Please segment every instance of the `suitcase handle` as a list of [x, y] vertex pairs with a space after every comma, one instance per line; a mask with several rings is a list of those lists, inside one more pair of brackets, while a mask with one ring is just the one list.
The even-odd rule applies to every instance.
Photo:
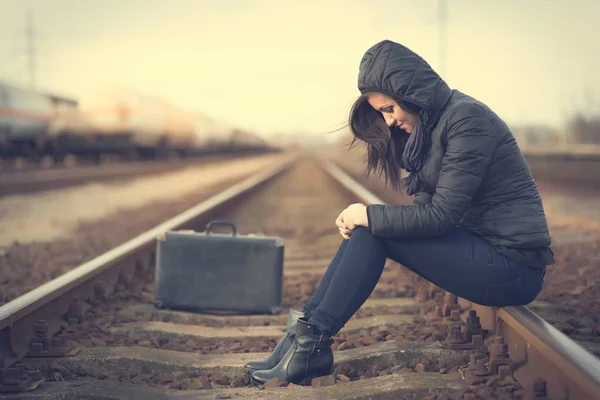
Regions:
[[208, 236], [211, 232], [211, 229], [216, 225], [221, 225], [230, 226], [232, 229], [232, 236], [236, 236], [237, 234], [237, 229], [234, 223], [229, 221], [223, 220], [215, 220], [208, 223], [206, 229], [206, 233]]

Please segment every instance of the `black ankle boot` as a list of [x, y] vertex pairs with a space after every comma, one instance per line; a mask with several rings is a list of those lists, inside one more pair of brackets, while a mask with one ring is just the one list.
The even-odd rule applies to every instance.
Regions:
[[285, 334], [280, 340], [270, 355], [266, 359], [259, 361], [251, 361], [245, 364], [244, 367], [245, 371], [250, 374], [258, 370], [268, 370], [276, 366], [289, 349], [294, 340], [296, 333], [297, 319], [304, 316], [303, 312], [290, 309], [288, 316], [288, 321]]
[[331, 348], [333, 340], [328, 334], [318, 331], [314, 325], [307, 322], [304, 318], [299, 318], [297, 324], [297, 331], [295, 339], [288, 351], [277, 365], [273, 368], [269, 370], [260, 370], [253, 373], [252, 378], [253, 383], [258, 384], [263, 384], [270, 379], [277, 378], [297, 384], [302, 383], [309, 383], [313, 378], [330, 374], [332, 369], [333, 361], [333, 354]]

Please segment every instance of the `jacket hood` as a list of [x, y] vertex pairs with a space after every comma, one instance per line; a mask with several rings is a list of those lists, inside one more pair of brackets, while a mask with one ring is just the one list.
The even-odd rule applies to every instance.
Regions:
[[422, 115], [425, 125], [429, 128], [436, 123], [445, 105], [448, 101], [452, 93], [449, 87], [437, 73], [433, 70], [429, 64], [418, 55], [403, 45], [388, 40], [384, 40], [376, 44], [367, 50], [360, 63], [358, 82], [358, 88], [362, 94], [369, 92], [379, 92], [402, 101], [419, 106], [422, 110]]

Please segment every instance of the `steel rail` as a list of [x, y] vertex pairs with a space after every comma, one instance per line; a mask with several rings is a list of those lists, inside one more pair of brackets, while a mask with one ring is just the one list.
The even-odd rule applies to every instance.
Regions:
[[[496, 308], [487, 307], [471, 303], [471, 307], [477, 311], [483, 327], [492, 333], [503, 337], [511, 359], [516, 367], [512, 373], [523, 387], [531, 390], [539, 378], [544, 379], [549, 398], [554, 399], [592, 400], [600, 398], [600, 360], [577, 343], [562, 333], [525, 306]], [[382, 200], [348, 175], [340, 168], [328, 160], [322, 159], [320, 164], [342, 187], [366, 204], [384, 204]]]

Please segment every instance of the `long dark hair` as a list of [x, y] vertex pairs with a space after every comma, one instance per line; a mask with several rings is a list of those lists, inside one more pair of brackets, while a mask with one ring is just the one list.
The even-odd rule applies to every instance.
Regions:
[[[349, 127], [354, 136], [349, 148], [352, 148], [357, 139], [365, 142], [367, 149], [367, 177], [372, 173], [385, 176], [385, 183], [395, 189], [402, 189], [401, 174], [401, 168], [404, 168], [403, 157], [403, 152], [409, 137], [408, 133], [396, 127], [389, 127], [380, 112], [374, 109], [368, 102], [368, 98], [371, 93], [364, 93], [354, 103], [349, 114]], [[420, 108], [412, 104], [394, 99], [404, 111], [415, 114], [420, 114]]]

